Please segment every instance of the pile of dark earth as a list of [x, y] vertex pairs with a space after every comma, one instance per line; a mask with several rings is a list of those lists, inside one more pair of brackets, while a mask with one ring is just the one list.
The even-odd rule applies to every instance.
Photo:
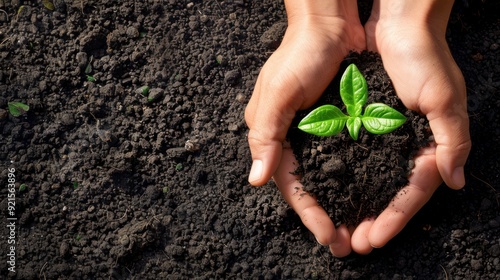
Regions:
[[[279, 43], [287, 22], [282, 1], [121, 0], [44, 1], [0, 0], [0, 244], [0, 279], [461, 279], [495, 279], [500, 272], [499, 217], [499, 148], [500, 128], [498, 92], [500, 87], [500, 3], [496, 1], [456, 1], [447, 35], [452, 52], [464, 74], [468, 87], [473, 147], [466, 169], [467, 186], [455, 192], [442, 186], [402, 233], [387, 245], [368, 256], [353, 255], [342, 259], [334, 258], [325, 247], [319, 245], [282, 198], [272, 182], [261, 188], [253, 188], [246, 182], [251, 160], [246, 137], [248, 131], [243, 119], [244, 111], [260, 69]], [[15, 231], [7, 227], [9, 189], [7, 185], [9, 174], [15, 174]], [[18, 118], [10, 115], [6, 107], [9, 101], [25, 102], [31, 109]], [[8, 255], [15, 251], [15, 272], [9, 272]], [[369, 12], [370, 3], [360, 2], [364, 19]], [[144, 86], [151, 88], [145, 97], [139, 89]]]
[[288, 137], [295, 155], [300, 164], [296, 172], [301, 174], [304, 190], [318, 199], [319, 204], [323, 206], [337, 224], [357, 225], [362, 219], [378, 215], [407, 183], [414, 164], [413, 158], [420, 148], [427, 147], [432, 135], [426, 118], [406, 108], [397, 96], [390, 80], [383, 67], [381, 57], [377, 54], [364, 51], [360, 54], [354, 53], [345, 58], [336, 77], [316, 104], [312, 108], [331, 103], [346, 112], [339, 93], [341, 75], [349, 64], [355, 64], [368, 82], [368, 97], [366, 105], [379, 102], [388, 105], [404, 114], [407, 119], [404, 125], [391, 133], [380, 135], [369, 134], [365, 129], [361, 129], [358, 140], [353, 140], [346, 129], [338, 135], [329, 137], [321, 137], [307, 134], [297, 128], [298, 122], [312, 110], [299, 112], [292, 124]]

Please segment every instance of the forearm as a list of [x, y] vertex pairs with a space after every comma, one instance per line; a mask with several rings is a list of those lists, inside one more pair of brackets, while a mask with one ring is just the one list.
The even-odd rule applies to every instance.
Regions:
[[372, 16], [378, 17], [381, 20], [389, 19], [416, 26], [432, 30], [436, 34], [444, 36], [454, 0], [375, 0], [373, 5]]
[[352, 14], [355, 10], [357, 13], [357, 1], [353, 0], [284, 0], [289, 22], [290, 21], [297, 20], [301, 20], [305, 18], [310, 18], [311, 16], [315, 18], [328, 18], [332, 17], [348, 19], [348, 18], [353, 16], [357, 17], [357, 14]]

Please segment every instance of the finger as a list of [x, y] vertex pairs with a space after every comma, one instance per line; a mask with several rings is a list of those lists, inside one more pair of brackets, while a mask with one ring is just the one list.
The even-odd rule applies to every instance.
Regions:
[[271, 178], [278, 166], [281, 157], [282, 143], [285, 139], [288, 128], [301, 102], [300, 100], [293, 101], [283, 92], [290, 92], [295, 89], [287, 89], [277, 85], [274, 86], [267, 82], [265, 88], [262, 87], [262, 77], [267, 75], [264, 67], [257, 81], [253, 94], [245, 111], [245, 119], [250, 129], [248, 135], [248, 140], [253, 162], [248, 180], [252, 185], [259, 186], [264, 184]]
[[359, 254], [365, 255], [370, 253], [373, 249], [368, 239], [368, 234], [376, 219], [372, 218], [366, 218], [357, 226], [352, 235], [351, 240], [351, 244], [352, 250]]
[[439, 172], [436, 165], [434, 147], [424, 149], [415, 159], [415, 167], [411, 176], [410, 176], [408, 185], [398, 192], [388, 206], [377, 218], [371, 228], [368, 235], [368, 240], [372, 247], [378, 248], [382, 247], [402, 230], [408, 222], [423, 206], [430, 198], [434, 192], [442, 182]]
[[[442, 67], [445, 74], [441, 79], [438, 74], [435, 79], [439, 82], [430, 82], [427, 86], [422, 89], [422, 97], [420, 105], [422, 111], [427, 117], [437, 145], [436, 152], [436, 157], [437, 167], [444, 181], [450, 188], [459, 189], [465, 185], [464, 166], [471, 148], [471, 142], [469, 130], [469, 120], [467, 112], [467, 107], [466, 88], [462, 73], [455, 63], [447, 63], [444, 60]], [[453, 61], [450, 54], [448, 54], [449, 61]]]
[[281, 163], [274, 175], [273, 178], [284, 198], [299, 216], [304, 224], [312, 233], [320, 244], [325, 245], [330, 245], [330, 248], [333, 248], [336, 254], [344, 254], [350, 250], [350, 245], [349, 238], [346, 238], [344, 229], [339, 236], [332, 221], [324, 209], [320, 206], [315, 198], [303, 190], [303, 186], [298, 180], [298, 176], [291, 173], [295, 171], [298, 166], [291, 149], [287, 148], [283, 150]]
[[348, 229], [345, 225], [342, 225], [336, 229], [337, 238], [336, 241], [329, 246], [330, 250], [330, 251], [335, 257], [339, 257], [339, 258], [347, 256], [351, 253], [352, 250], [350, 245], [351, 241], [351, 237], [350, 233]]
[[449, 113], [447, 115], [431, 118], [429, 122], [437, 145], [436, 152], [436, 157], [437, 167], [444, 181], [450, 188], [459, 189], [465, 185], [464, 166], [471, 148], [471, 141], [469, 131], [469, 122], [466, 109], [457, 106], [449, 109]]

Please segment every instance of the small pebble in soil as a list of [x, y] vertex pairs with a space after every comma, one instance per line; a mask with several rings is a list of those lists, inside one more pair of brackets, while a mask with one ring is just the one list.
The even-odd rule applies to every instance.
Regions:
[[200, 148], [200, 144], [198, 140], [190, 140], [192, 139], [185, 141], [185, 149], [190, 152], [197, 152]]
[[344, 163], [341, 159], [335, 158], [333, 158], [328, 161], [322, 164], [321, 168], [324, 173], [329, 176], [338, 175], [344, 174], [346, 167]]

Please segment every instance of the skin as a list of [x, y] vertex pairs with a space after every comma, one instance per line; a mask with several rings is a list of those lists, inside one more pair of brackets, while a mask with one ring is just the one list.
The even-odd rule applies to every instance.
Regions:
[[[345, 0], [333, 1], [291, 1], [285, 1], [288, 18], [288, 27], [282, 43], [264, 65], [257, 80], [254, 91], [245, 112], [245, 119], [250, 129], [248, 139], [253, 161], [249, 182], [256, 187], [265, 184], [272, 176], [284, 198], [301, 218], [304, 224], [314, 235], [319, 243], [329, 247], [333, 255], [340, 257], [346, 256], [353, 250], [360, 254], [368, 254], [375, 248], [382, 247], [401, 231], [414, 214], [426, 203], [443, 180], [452, 189], [461, 189], [465, 183], [463, 168], [471, 147], [466, 106], [466, 93], [464, 79], [452, 57], [445, 39], [446, 26], [453, 1], [427, 0], [423, 1], [381, 0], [374, 1], [371, 17], [364, 27], [359, 22], [356, 1]], [[421, 150], [415, 160], [416, 165], [407, 185], [378, 217], [369, 217], [352, 230], [342, 226], [336, 229], [326, 213], [311, 196], [305, 195], [298, 177], [289, 173], [295, 170], [297, 163], [288, 145], [284, 144], [286, 133], [296, 111], [308, 108], [316, 101], [337, 72], [341, 61], [350, 50], [360, 51], [364, 49], [379, 52], [397, 93], [406, 107], [426, 115], [435, 138], [435, 145]]]

